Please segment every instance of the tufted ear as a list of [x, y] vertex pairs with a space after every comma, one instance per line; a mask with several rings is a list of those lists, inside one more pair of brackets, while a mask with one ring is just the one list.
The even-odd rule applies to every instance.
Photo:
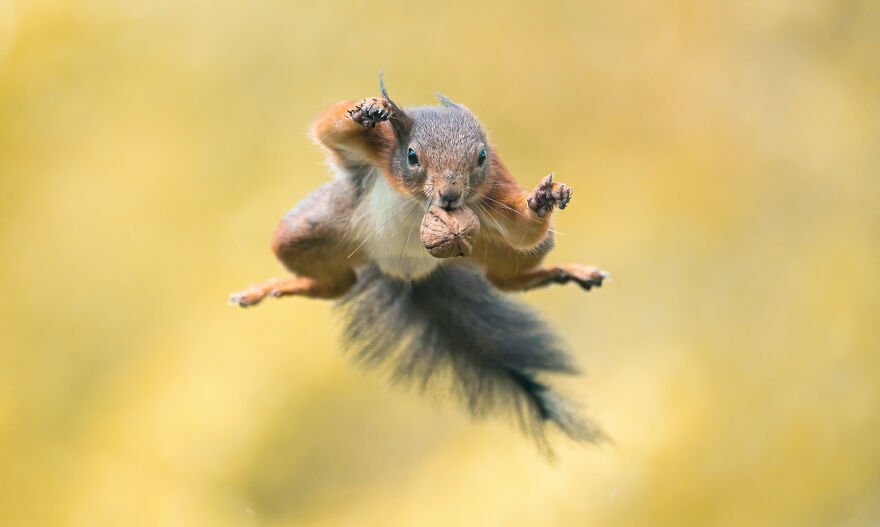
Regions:
[[380, 73], [379, 79], [380, 85], [380, 90], [383, 97], [388, 100], [392, 108], [392, 114], [388, 121], [394, 130], [398, 140], [408, 136], [412, 126], [413, 120], [404, 110], [397, 106], [389, 96], [385, 87], [383, 77], [384, 73]]
[[448, 107], [459, 106], [459, 105], [443, 94], [438, 92], [434, 94], [439, 100], [444, 107]]

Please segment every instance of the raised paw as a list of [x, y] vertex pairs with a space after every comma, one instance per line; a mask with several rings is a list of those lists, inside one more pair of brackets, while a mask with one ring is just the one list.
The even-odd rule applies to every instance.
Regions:
[[582, 288], [589, 291], [593, 287], [601, 287], [604, 281], [610, 281], [610, 275], [606, 272], [592, 266], [581, 265], [577, 264], [571, 264], [563, 266], [565, 281], [574, 281], [579, 284]]
[[360, 124], [365, 128], [371, 128], [375, 127], [377, 123], [389, 119], [392, 114], [392, 107], [390, 102], [384, 98], [373, 97], [364, 99], [352, 108], [348, 110], [348, 114], [351, 119]]
[[572, 189], [564, 184], [553, 181], [554, 173], [551, 173], [541, 181], [531, 196], [527, 200], [527, 204], [540, 218], [553, 211], [554, 206], [564, 210], [571, 199]]

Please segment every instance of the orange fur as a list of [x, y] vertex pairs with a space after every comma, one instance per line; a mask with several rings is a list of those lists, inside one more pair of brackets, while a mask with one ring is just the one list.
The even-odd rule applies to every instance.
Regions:
[[319, 115], [312, 125], [311, 130], [313, 138], [328, 150], [335, 161], [343, 165], [370, 164], [388, 170], [389, 153], [394, 141], [394, 134], [388, 122], [380, 122], [373, 128], [365, 128], [350, 118], [349, 112], [359, 104], [357, 101], [342, 101], [332, 105]]

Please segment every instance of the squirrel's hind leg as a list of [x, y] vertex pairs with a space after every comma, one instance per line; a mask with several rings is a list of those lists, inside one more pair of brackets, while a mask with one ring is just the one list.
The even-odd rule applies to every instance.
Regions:
[[611, 279], [607, 273], [595, 267], [577, 264], [569, 264], [567, 265], [535, 268], [512, 275], [504, 276], [486, 276], [499, 289], [509, 291], [523, 291], [556, 283], [563, 284], [573, 281], [580, 285], [584, 290], [589, 290], [593, 287], [601, 287], [603, 281]]
[[506, 291], [523, 291], [556, 283], [563, 284], [572, 281], [579, 284], [582, 288], [589, 290], [594, 287], [600, 287], [604, 281], [609, 280], [609, 275], [595, 267], [577, 264], [557, 266], [538, 267], [545, 256], [554, 246], [553, 234], [549, 232], [547, 237], [532, 250], [522, 251], [488, 238], [480, 238], [474, 248], [470, 257], [486, 269], [486, 277], [496, 288]]
[[245, 307], [257, 304], [267, 296], [277, 297], [293, 295], [329, 299], [341, 297], [354, 285], [357, 279], [355, 267], [361, 263], [361, 254], [354, 250], [358, 247], [350, 238], [350, 224], [348, 220], [355, 205], [352, 191], [344, 183], [336, 181], [324, 185], [312, 193], [285, 216], [280, 223], [272, 239], [272, 249], [279, 261], [296, 276], [288, 279], [274, 279], [252, 285], [248, 288], [230, 296], [230, 303]]
[[265, 282], [254, 284], [243, 291], [231, 294], [229, 304], [237, 304], [242, 307], [248, 307], [258, 303], [268, 296], [273, 297], [278, 297], [296, 295], [309, 297], [330, 299], [339, 297], [349, 290], [356, 280], [356, 276], [353, 270], [348, 276], [338, 276], [333, 279], [322, 281], [307, 277], [299, 277], [287, 279], [271, 279]]

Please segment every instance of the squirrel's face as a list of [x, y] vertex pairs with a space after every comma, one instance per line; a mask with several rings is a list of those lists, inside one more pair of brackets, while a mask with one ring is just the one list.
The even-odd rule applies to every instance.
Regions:
[[407, 128], [398, 131], [398, 147], [392, 155], [390, 171], [396, 187], [416, 198], [450, 210], [460, 207], [476, 195], [486, 178], [492, 154], [484, 133], [475, 117], [463, 106], [451, 102], [448, 106], [411, 108], [405, 110], [411, 119]]

